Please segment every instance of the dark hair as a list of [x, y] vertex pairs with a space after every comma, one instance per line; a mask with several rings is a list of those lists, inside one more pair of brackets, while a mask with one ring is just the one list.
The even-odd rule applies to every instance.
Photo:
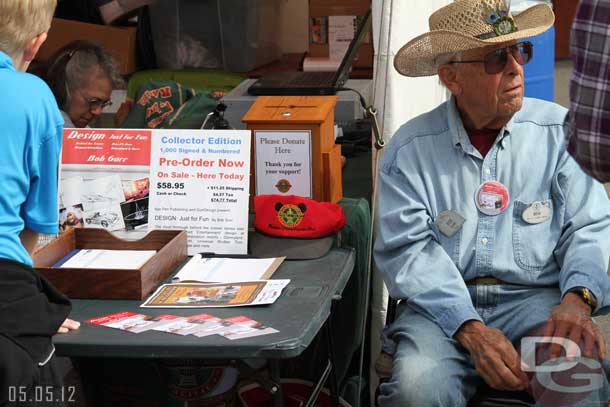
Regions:
[[66, 111], [70, 104], [70, 91], [85, 86], [96, 68], [102, 71], [111, 83], [113, 88], [118, 88], [124, 85], [119, 69], [113, 57], [97, 44], [88, 41], [78, 40], [68, 44], [56, 52], [50, 60], [46, 71], [45, 78], [55, 97], [60, 109]]

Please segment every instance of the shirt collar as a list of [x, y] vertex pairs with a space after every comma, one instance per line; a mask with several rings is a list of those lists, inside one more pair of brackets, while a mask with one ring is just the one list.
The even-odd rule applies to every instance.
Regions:
[[[476, 150], [470, 142], [470, 139], [465, 129], [458, 109], [456, 100], [453, 95], [448, 103], [448, 109], [449, 129], [451, 133], [452, 143], [456, 148], [461, 146], [464, 151], [471, 154]], [[500, 147], [504, 149], [504, 139], [513, 131], [515, 116], [519, 113], [517, 112], [502, 129], [500, 129], [498, 138], [496, 140]]]
[[460, 144], [463, 144], [463, 140], [466, 133], [457, 107], [456, 97], [452, 96], [448, 102], [448, 114], [449, 128], [452, 139], [452, 143], [455, 147]]
[[457, 105], [456, 97], [452, 96], [448, 103], [448, 113], [449, 129], [452, 139], [452, 143], [455, 148], [460, 148], [465, 152], [477, 156], [481, 156], [471, 143], [468, 135], [464, 127]]
[[14, 71], [15, 69], [13, 63], [12, 58], [2, 51], [0, 51], [0, 69], [9, 69]]
[[508, 123], [504, 125], [504, 126], [500, 131], [498, 136], [496, 140], [496, 142], [499, 146], [502, 150], [505, 146], [505, 145], [504, 141], [506, 137], [510, 135], [514, 126], [514, 119], [516, 115], [518, 112], [512, 116]]

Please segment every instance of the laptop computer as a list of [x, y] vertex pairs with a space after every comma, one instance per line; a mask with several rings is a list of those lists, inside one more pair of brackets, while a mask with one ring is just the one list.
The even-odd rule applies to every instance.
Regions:
[[248, 93], [255, 96], [268, 95], [333, 95], [343, 86], [349, 77], [349, 71], [358, 51], [359, 46], [362, 42], [365, 36], [369, 31], [371, 23], [371, 10], [369, 9], [362, 19], [358, 27], [357, 31], [346, 52], [337, 71], [327, 72], [277, 72], [265, 75], [252, 84], [248, 89]]

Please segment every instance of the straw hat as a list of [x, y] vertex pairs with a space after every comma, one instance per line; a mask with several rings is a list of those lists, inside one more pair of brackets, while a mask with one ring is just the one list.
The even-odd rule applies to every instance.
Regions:
[[430, 31], [411, 40], [400, 49], [394, 59], [394, 67], [400, 73], [406, 76], [428, 76], [436, 74], [436, 59], [443, 54], [466, 51], [508, 41], [535, 36], [548, 30], [554, 24], [554, 15], [552, 9], [546, 4], [538, 4], [525, 10], [513, 17], [505, 0], [454, 0], [454, 2], [435, 11], [429, 18]]

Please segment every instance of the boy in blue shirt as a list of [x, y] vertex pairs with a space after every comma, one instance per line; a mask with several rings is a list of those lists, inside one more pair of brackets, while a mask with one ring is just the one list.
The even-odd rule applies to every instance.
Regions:
[[77, 329], [80, 324], [67, 318], [71, 308], [69, 300], [53, 287], [33, 269], [31, 255], [36, 245], [38, 233], [55, 234], [58, 228], [57, 191], [57, 177], [63, 120], [51, 91], [42, 80], [24, 72], [46, 39], [57, 0], [0, 0], [0, 122], [2, 126], [0, 137], [0, 178], [3, 182], [0, 197], [0, 405], [10, 404], [39, 405], [38, 395], [46, 398], [51, 390], [56, 394], [61, 394], [61, 377], [54, 365], [52, 337], [55, 333]]

